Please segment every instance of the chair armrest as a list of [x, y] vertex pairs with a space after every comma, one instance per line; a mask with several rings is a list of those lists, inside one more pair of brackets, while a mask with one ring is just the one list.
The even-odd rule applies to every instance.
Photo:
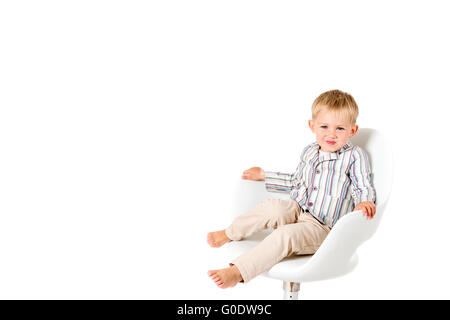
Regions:
[[307, 263], [298, 272], [298, 278], [302, 281], [311, 281], [331, 278], [342, 275], [352, 270], [357, 262], [355, 253], [358, 247], [365, 241], [371, 237], [378, 224], [379, 216], [375, 215], [373, 219], [369, 219], [364, 215], [360, 209], [349, 213], [340, 218], [334, 226], [320, 247]]

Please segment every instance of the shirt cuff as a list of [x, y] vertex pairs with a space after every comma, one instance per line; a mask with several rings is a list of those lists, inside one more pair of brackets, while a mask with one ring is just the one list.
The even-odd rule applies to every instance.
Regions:
[[290, 179], [291, 175], [289, 174], [277, 172], [267, 171], [265, 173], [265, 186], [267, 191], [272, 192], [289, 192], [292, 190], [292, 186], [290, 184]]
[[371, 202], [375, 203], [375, 197], [367, 194], [366, 195], [362, 195], [356, 196], [354, 200], [355, 200], [355, 206], [362, 202]]

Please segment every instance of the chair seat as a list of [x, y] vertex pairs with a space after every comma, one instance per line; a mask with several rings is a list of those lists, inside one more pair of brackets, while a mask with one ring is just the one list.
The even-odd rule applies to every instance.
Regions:
[[[314, 255], [294, 255], [284, 259], [262, 274], [264, 276], [271, 278], [290, 282], [294, 279], [299, 279], [303, 272], [304, 268]], [[268, 229], [257, 233], [245, 239], [238, 241], [233, 241], [226, 244], [227, 255], [230, 261], [247, 252], [259, 243], [272, 232], [272, 229]], [[336, 274], [333, 276], [337, 276], [345, 274], [353, 269], [356, 264], [358, 259], [356, 254], [352, 257], [351, 261], [347, 267], [339, 271], [340, 274]], [[329, 276], [324, 275], [323, 279], [329, 278]], [[302, 281], [308, 281], [308, 279], [302, 279]]]

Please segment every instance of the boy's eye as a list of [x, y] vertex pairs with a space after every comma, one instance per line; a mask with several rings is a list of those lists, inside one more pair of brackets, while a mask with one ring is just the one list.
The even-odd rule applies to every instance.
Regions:
[[322, 126], [319, 128], [325, 129], [329, 128], [328, 127], [323, 125], [324, 126]]
[[336, 128], [341, 131], [345, 130], [345, 128], [340, 127]]

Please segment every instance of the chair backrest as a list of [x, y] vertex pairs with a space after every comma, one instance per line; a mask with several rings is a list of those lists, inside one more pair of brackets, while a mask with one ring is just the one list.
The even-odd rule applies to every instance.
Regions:
[[373, 176], [373, 182], [376, 190], [377, 204], [381, 205], [385, 203], [388, 199], [391, 189], [393, 174], [393, 167], [392, 150], [390, 144], [379, 132], [374, 129], [362, 128], [358, 132], [351, 140], [354, 145], [357, 145], [364, 149], [368, 154]]
[[369, 128], [361, 128], [351, 140], [353, 144], [358, 146], [365, 150], [368, 154], [372, 171], [373, 183], [376, 191], [377, 217], [375, 225], [369, 234], [372, 235], [376, 230], [390, 195], [393, 178], [393, 159], [392, 150], [389, 141], [380, 133], [377, 130]]

